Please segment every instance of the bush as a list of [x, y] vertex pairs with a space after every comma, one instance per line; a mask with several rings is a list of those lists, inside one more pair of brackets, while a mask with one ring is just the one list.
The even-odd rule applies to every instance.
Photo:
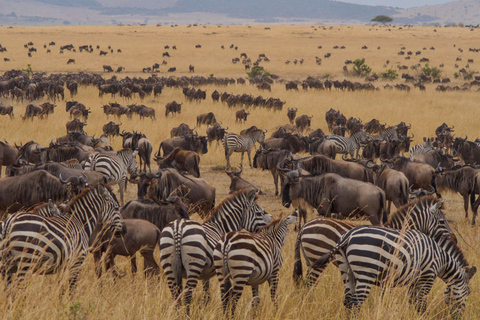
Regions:
[[267, 77], [271, 75], [269, 72], [265, 71], [264, 70], [262, 67], [253, 67], [250, 72], [247, 72], [247, 74], [249, 78], [253, 78], [257, 76], [262, 76]]
[[364, 58], [362, 59], [357, 59], [354, 61], [353, 62], [353, 70], [355, 75], [358, 76], [367, 76], [370, 74], [371, 70], [371, 68], [367, 65], [365, 64], [365, 60]]
[[422, 72], [427, 76], [430, 76], [435, 79], [440, 77], [442, 70], [436, 67], [431, 68], [428, 64], [428, 63], [422, 68]]
[[30, 78], [33, 76], [33, 70], [31, 66], [31, 64], [27, 64], [27, 68], [25, 69], [23, 69], [21, 70], [27, 72]]
[[384, 73], [382, 73], [382, 77], [383, 79], [394, 80], [398, 78], [398, 74], [396, 70], [394, 69], [389, 69]]
[[470, 71], [466, 73], [464, 73], [464, 80], [469, 80], [473, 79], [475, 72], [476, 71]]

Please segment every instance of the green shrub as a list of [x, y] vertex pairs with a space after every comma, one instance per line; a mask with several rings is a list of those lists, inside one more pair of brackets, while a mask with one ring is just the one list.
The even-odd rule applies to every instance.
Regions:
[[430, 67], [427, 62], [423, 68], [422, 67], [422, 71], [426, 76], [430, 76], [435, 79], [440, 77], [442, 70], [436, 67]]
[[358, 76], [367, 76], [370, 74], [371, 70], [371, 68], [367, 65], [365, 64], [365, 60], [364, 58], [362, 59], [357, 59], [354, 61], [353, 62], [353, 70], [355, 75]]

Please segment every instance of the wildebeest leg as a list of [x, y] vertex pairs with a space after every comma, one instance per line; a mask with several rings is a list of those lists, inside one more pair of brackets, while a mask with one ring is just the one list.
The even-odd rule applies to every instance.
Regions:
[[155, 275], [158, 274], [159, 268], [159, 267], [154, 258], [154, 250], [148, 249], [145, 250], [141, 250], [140, 252], [144, 258], [144, 271], [145, 277], [150, 277]]
[[275, 190], [275, 196], [278, 196], [278, 175], [276, 171], [277, 170], [272, 170], [271, 172], [274, 180]]
[[[226, 158], [227, 162], [227, 166], [226, 167], [227, 169], [231, 167], [230, 162], [230, 156], [232, 155], [233, 151], [234, 150], [227, 150], [225, 153]], [[242, 154], [242, 160], [243, 158], [243, 152]]]
[[[135, 253], [132, 257], [131, 255], [130, 262], [131, 264], [132, 276], [135, 276], [137, 272], [137, 270], [136, 255]], [[144, 266], [144, 270], [146, 268], [145, 264]]]
[[463, 195], [464, 201], [465, 218], [467, 219], [468, 217], [468, 210], [469, 206], [468, 202], [469, 194], [467, 193]]
[[95, 272], [97, 276], [97, 278], [100, 278], [102, 275], [102, 265], [101, 263], [102, 253], [101, 249], [96, 248], [94, 252], [93, 253], [95, 268]]

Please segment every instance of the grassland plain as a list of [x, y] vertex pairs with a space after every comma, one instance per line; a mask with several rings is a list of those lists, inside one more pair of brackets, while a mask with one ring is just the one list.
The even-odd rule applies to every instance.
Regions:
[[[421, 57], [429, 57], [431, 67], [444, 63], [442, 77], [450, 77], [458, 86], [464, 82], [453, 79], [456, 63], [463, 67], [469, 58], [478, 61], [478, 54], [467, 49], [477, 47], [480, 39], [478, 32], [463, 28], [408, 27], [346, 26], [267, 26], [222, 26], [169, 27], [141, 26], [105, 27], [0, 27], [0, 43], [7, 48], [0, 56], [10, 58], [10, 62], [0, 63], [0, 73], [12, 69], [25, 69], [29, 63], [34, 72], [58, 73], [77, 72], [102, 72], [102, 65], [123, 66], [126, 72], [116, 77], [148, 77], [140, 70], [162, 60], [162, 53], [168, 51], [171, 57], [158, 76], [189, 76], [188, 65], [195, 65], [195, 75], [238, 78], [246, 76], [243, 64], [232, 64], [230, 60], [244, 52], [254, 60], [261, 53], [265, 53], [271, 62], [262, 64], [268, 71], [284, 79], [299, 80], [311, 76], [327, 76], [333, 79], [359, 81], [363, 80], [343, 74], [342, 68], [346, 59], [364, 58], [377, 74], [397, 65], [415, 65]], [[86, 131], [100, 136], [103, 124], [111, 120], [103, 114], [101, 106], [109, 102], [129, 103], [138, 102], [157, 109], [157, 120], [121, 119], [122, 129], [142, 131], [150, 139], [156, 152], [161, 141], [169, 137], [171, 128], [183, 122], [195, 127], [197, 114], [213, 111], [218, 119], [234, 133], [252, 124], [272, 132], [278, 126], [287, 123], [286, 108], [298, 107], [298, 114], [313, 114], [312, 127], [327, 131], [324, 115], [329, 108], [339, 109], [348, 117], [353, 116], [368, 121], [374, 117], [389, 124], [410, 123], [417, 143], [425, 136], [433, 136], [435, 128], [444, 122], [455, 125], [455, 134], [473, 139], [479, 134], [479, 94], [474, 87], [464, 92], [435, 92], [435, 84], [428, 84], [426, 92], [413, 90], [409, 93], [383, 90], [383, 85], [403, 82], [398, 80], [393, 82], [374, 82], [382, 90], [373, 92], [310, 91], [286, 92], [283, 84], [273, 84], [271, 92], [262, 92], [250, 85], [238, 85], [222, 87], [200, 86], [207, 91], [207, 100], [200, 103], [187, 102], [179, 88], [168, 88], [158, 97], [148, 96], [142, 103], [137, 97], [128, 102], [119, 97], [99, 96], [96, 87], [80, 87], [75, 99], [92, 108]], [[130, 274], [128, 259], [116, 258], [119, 269], [128, 271], [125, 277], [115, 281], [108, 275], [96, 280], [91, 257], [84, 264], [75, 296], [63, 296], [58, 282], [59, 276], [30, 276], [12, 298], [0, 290], [0, 315], [7, 319], [176, 319], [183, 316], [174, 307], [163, 276], [158, 280], [145, 281], [141, 274], [134, 277]], [[278, 309], [274, 311], [266, 284], [260, 288], [261, 301], [258, 319], [344, 319], [346, 315], [343, 308], [343, 286], [337, 269], [331, 265], [313, 290], [295, 288], [292, 280], [293, 250], [296, 233], [291, 230], [283, 250], [285, 260], [280, 277]], [[407, 288], [393, 288], [381, 298], [379, 290], [374, 290], [360, 312], [359, 319], [447, 319], [448, 311], [443, 299], [444, 284], [438, 279], [429, 295], [427, 311], [422, 317], [408, 304]], [[62, 101], [57, 101], [58, 108], [47, 120], [21, 121], [27, 103], [1, 99], [3, 103], [14, 105], [16, 117], [13, 121], [3, 116], [0, 120], [1, 137], [11, 142], [23, 143], [32, 139], [47, 146], [51, 139], [65, 134], [65, 123], [69, 120]], [[284, 110], [276, 113], [260, 108], [252, 109], [246, 125], [235, 124], [235, 110], [211, 101], [210, 94], [215, 90], [280, 98], [286, 101]], [[457, 233], [460, 245], [472, 265], [480, 265], [480, 238], [478, 227], [471, 227], [464, 218], [461, 197], [456, 194], [446, 194], [447, 206], [446, 213]], [[229, 178], [214, 167], [225, 165], [223, 148], [214, 143], [201, 159], [201, 176], [217, 188], [217, 199], [223, 199], [228, 192]], [[243, 176], [248, 180], [256, 180], [267, 194], [258, 200], [261, 206], [276, 217], [288, 211], [282, 207], [280, 199], [274, 195], [271, 173], [250, 169], [245, 158]], [[212, 300], [205, 306], [200, 299], [200, 290], [196, 291], [192, 319], [219, 319], [222, 314], [217, 280], [212, 278]], [[480, 319], [480, 279], [477, 275], [471, 282], [472, 293], [467, 304], [464, 319]], [[59, 45], [99, 45], [103, 51], [110, 45], [115, 52], [100, 57], [97, 49], [92, 53], [68, 52], [59, 55]], [[251, 291], [246, 289], [238, 308], [238, 318], [251, 318]], [[164, 104], [174, 100], [183, 103], [182, 113], [174, 117], [164, 118]], [[423, 53], [408, 60], [397, 54], [402, 46], [414, 52], [419, 50]], [[30, 40], [38, 50], [30, 59], [24, 46]], [[130, 185], [126, 199], [135, 199], [136, 190]], [[305, 64], [285, 64], [285, 60], [303, 59]], [[121, 138], [111, 141], [115, 149], [121, 148]], [[179, 72], [167, 75], [166, 68], [175, 66]], [[239, 164], [239, 154], [232, 155], [232, 165]], [[323, 59], [322, 66], [315, 65], [315, 55]], [[470, 63], [470, 70], [477, 71], [479, 62]], [[165, 45], [176, 45], [178, 50], [164, 49]], [[333, 50], [334, 45], [345, 46], [345, 50]], [[75, 59], [75, 64], [65, 64], [69, 58]], [[229, 49], [230, 44], [238, 45], [238, 50]], [[331, 59], [322, 58], [328, 52], [332, 53]], [[43, 43], [53, 52], [46, 54]], [[198, 133], [203, 134], [206, 127], [199, 127]], [[57, 46], [47, 46], [53, 40]], [[195, 44], [201, 44], [202, 48], [196, 49]], [[383, 66], [390, 59], [389, 67]]]

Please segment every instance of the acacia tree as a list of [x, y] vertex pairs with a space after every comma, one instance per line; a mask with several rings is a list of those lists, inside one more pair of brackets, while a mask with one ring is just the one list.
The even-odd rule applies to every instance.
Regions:
[[383, 24], [394, 21], [392, 20], [394, 19], [390, 17], [385, 15], [378, 15], [370, 21], [375, 22], [381, 22]]

